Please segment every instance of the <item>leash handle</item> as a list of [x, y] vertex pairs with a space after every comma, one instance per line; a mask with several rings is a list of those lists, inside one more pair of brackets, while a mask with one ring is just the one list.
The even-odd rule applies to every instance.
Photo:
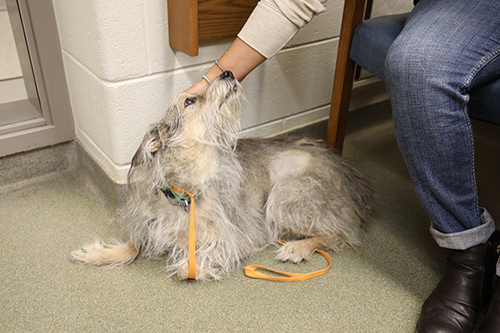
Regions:
[[[244, 272], [247, 277], [266, 280], [284, 282], [294, 282], [301, 281], [316, 277], [324, 274], [328, 272], [331, 266], [331, 259], [329, 255], [325, 252], [321, 250], [316, 250], [314, 251], [324, 256], [328, 262], [328, 266], [323, 269], [308, 273], [295, 273], [283, 272], [268, 268], [263, 266], [257, 265], [250, 265], [245, 267]], [[268, 275], [262, 272], [256, 271], [259, 269], [269, 271], [283, 276], [280, 277]]]

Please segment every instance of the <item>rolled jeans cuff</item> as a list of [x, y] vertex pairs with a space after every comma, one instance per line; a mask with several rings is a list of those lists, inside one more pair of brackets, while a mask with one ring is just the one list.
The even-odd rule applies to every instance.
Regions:
[[486, 209], [484, 209], [481, 217], [482, 223], [480, 226], [460, 232], [448, 234], [443, 233], [435, 229], [431, 225], [431, 234], [440, 247], [455, 250], [465, 250], [477, 245], [486, 243], [495, 230], [495, 225], [493, 219]]

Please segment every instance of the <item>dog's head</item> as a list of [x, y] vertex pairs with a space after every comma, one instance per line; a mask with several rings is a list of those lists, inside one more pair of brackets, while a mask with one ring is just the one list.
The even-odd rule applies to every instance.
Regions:
[[224, 151], [233, 151], [239, 136], [241, 119], [241, 102], [243, 98], [242, 88], [231, 72], [227, 71], [216, 78], [205, 91], [199, 94], [180, 93], [176, 98], [161, 121], [151, 126], [144, 138], [132, 161], [132, 167], [142, 164], [153, 164], [158, 154], [168, 151], [196, 149], [218, 149]]
[[179, 94], [165, 117], [166, 122], [172, 121], [171, 116], [180, 120], [180, 125], [176, 134], [180, 142], [190, 142], [189, 138], [195, 139], [197, 142], [216, 146], [224, 150], [233, 149], [239, 136], [241, 119], [241, 103], [243, 95], [242, 88], [230, 71], [225, 71], [211, 83], [209, 87], [201, 94]]

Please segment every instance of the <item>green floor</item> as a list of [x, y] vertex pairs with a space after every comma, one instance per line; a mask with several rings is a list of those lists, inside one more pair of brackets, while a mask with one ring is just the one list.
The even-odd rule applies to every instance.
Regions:
[[[284, 283], [249, 279], [243, 275], [243, 267], [237, 268], [230, 277], [218, 282], [197, 283], [180, 281], [175, 277], [167, 278], [164, 261], [139, 259], [127, 267], [115, 269], [84, 267], [70, 262], [70, 251], [99, 236], [104, 238], [120, 236], [120, 229], [116, 221], [118, 199], [111, 194], [101, 173], [78, 155], [83, 153], [74, 143], [56, 147], [41, 153], [27, 154], [0, 159], [0, 318], [0, 332], [385, 332], [412, 332], [422, 303], [438, 281], [445, 253], [435, 245], [428, 232], [429, 223], [415, 194], [396, 143], [388, 103], [351, 113], [344, 156], [372, 179], [378, 195], [377, 212], [367, 225], [362, 247], [332, 255], [332, 268], [328, 274], [304, 282]], [[498, 127], [477, 122], [477, 171], [482, 204], [500, 221], [500, 176], [500, 140]], [[311, 262], [297, 266], [273, 261], [273, 249], [268, 249], [248, 259], [247, 264], [262, 264], [282, 270], [306, 272], [324, 267], [327, 262], [319, 255]], [[323, 135], [324, 123], [308, 130], [308, 134]], [[57, 156], [52, 166], [45, 154]], [[30, 165], [45, 165], [32, 172]], [[98, 184], [90, 183], [94, 177]]]

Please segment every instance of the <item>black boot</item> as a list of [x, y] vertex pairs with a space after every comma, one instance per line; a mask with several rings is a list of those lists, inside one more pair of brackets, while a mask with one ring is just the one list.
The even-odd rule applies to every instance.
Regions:
[[499, 282], [500, 277], [497, 276], [497, 280], [494, 294], [492, 298], [490, 306], [482, 323], [477, 332], [478, 333], [496, 333], [500, 332], [500, 280]]
[[449, 255], [445, 265], [445, 270], [442, 278], [436, 288], [424, 303], [421, 312], [417, 325], [417, 333], [459, 333], [472, 332], [477, 313], [480, 307], [488, 303], [492, 293], [497, 257], [496, 246], [489, 242], [464, 250], [449, 250]]

